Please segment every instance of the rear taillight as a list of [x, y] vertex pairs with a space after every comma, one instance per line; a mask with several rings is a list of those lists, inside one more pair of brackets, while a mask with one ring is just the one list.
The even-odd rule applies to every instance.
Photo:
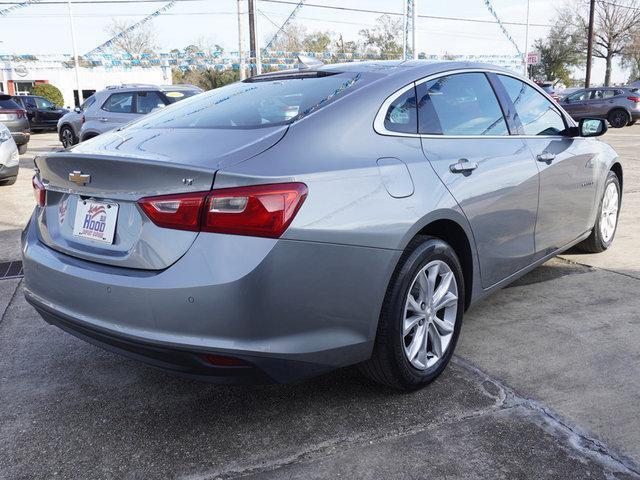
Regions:
[[81, 118], [81, 124], [84, 124], [86, 121], [85, 115], [82, 115]]
[[636, 103], [640, 103], [640, 97], [636, 96], [628, 96], [627, 99]]
[[34, 197], [37, 203], [40, 207], [44, 207], [46, 199], [46, 190], [43, 184], [35, 174], [32, 178], [32, 185], [33, 189]]
[[167, 228], [275, 238], [280, 237], [292, 221], [307, 195], [307, 186], [301, 183], [286, 183], [230, 188], [194, 193], [143, 198], [138, 202], [147, 215], [156, 225]]
[[301, 183], [290, 183], [232, 188], [212, 191], [207, 200], [205, 214], [203, 218], [202, 231], [276, 238], [281, 236], [291, 222], [307, 196], [307, 186]]
[[16, 111], [17, 117], [18, 119], [22, 118], [26, 118], [26, 111], [24, 110], [18, 110]]
[[202, 209], [206, 198], [209, 192], [198, 192], [198, 193], [167, 195], [155, 197], [144, 198], [138, 201], [138, 202], [150, 219], [157, 225], [161, 227], [184, 230], [197, 231], [200, 229], [200, 222]]

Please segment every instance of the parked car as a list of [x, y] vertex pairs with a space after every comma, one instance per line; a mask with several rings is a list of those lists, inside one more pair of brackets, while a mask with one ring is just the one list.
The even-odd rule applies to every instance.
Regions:
[[14, 101], [12, 96], [8, 95], [0, 94], [0, 123], [6, 126], [9, 130], [18, 148], [20, 155], [26, 152], [31, 133], [28, 119], [25, 111]]
[[10, 185], [16, 182], [19, 168], [19, 154], [17, 146], [8, 128], [0, 123], [0, 185]]
[[556, 92], [555, 89], [553, 82], [543, 81], [537, 81], [536, 84], [541, 88], [552, 98], [556, 101], [559, 101], [560, 97]]
[[153, 111], [202, 92], [200, 88], [190, 85], [159, 86], [155, 85], [130, 84], [110, 87], [93, 95], [95, 101], [84, 110], [83, 115], [84, 120], [79, 133], [76, 137], [83, 141], [123, 125]]
[[49, 130], [55, 129], [59, 118], [66, 114], [69, 110], [56, 105], [50, 101], [43, 97], [34, 95], [19, 95], [12, 98], [26, 111], [32, 131]]
[[58, 120], [57, 127], [58, 135], [63, 147], [68, 148], [78, 143], [79, 143], [80, 133], [81, 128], [84, 121], [84, 113], [95, 101], [95, 96], [92, 95], [84, 101], [80, 107], [77, 107], [63, 116]]
[[35, 161], [34, 191], [38, 204], [23, 235], [24, 290], [27, 299], [48, 322], [97, 345], [188, 376], [217, 382], [290, 381], [356, 363], [373, 379], [398, 389], [414, 390], [440, 375], [454, 352], [466, 308], [575, 244], [589, 253], [606, 250], [614, 239], [621, 197], [622, 169], [615, 150], [594, 138], [608, 129], [603, 119], [583, 119], [577, 124], [539, 86], [509, 71], [483, 64], [410, 62], [339, 63], [264, 74], [196, 96], [65, 151], [42, 154]]
[[619, 128], [634, 124], [640, 117], [640, 94], [621, 87], [595, 87], [597, 88], [582, 89], [567, 96], [560, 101], [562, 107], [575, 119], [590, 117], [607, 119], [610, 125], [615, 128]]

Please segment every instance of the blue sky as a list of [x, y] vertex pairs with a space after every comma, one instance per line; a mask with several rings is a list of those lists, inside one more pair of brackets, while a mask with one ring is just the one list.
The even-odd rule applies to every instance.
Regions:
[[[179, 3], [166, 13], [153, 21], [159, 45], [164, 49], [183, 47], [200, 39], [219, 44], [229, 50], [237, 50], [236, 0], [196, 0]], [[0, 53], [71, 53], [71, 41], [66, 5], [32, 5], [0, 19]], [[419, 51], [438, 54], [514, 54], [515, 50], [496, 25], [418, 18], [417, 41]], [[109, 35], [104, 31], [113, 18], [135, 22], [164, 4], [144, 3], [123, 5], [85, 4], [74, 5], [79, 53], [85, 53], [107, 39]], [[376, 14], [339, 11], [305, 6], [298, 12], [297, 21], [307, 27], [308, 31], [327, 30], [343, 34], [344, 40], [357, 39], [359, 29], [375, 25]], [[460, 17], [493, 20], [482, 0], [453, 0], [446, 2], [431, 0], [417, 0], [419, 14]], [[308, 3], [350, 6], [377, 10], [402, 11], [403, 0], [313, 0]], [[524, 22], [526, 18], [526, 0], [492, 0], [495, 10], [503, 21]], [[553, 22], [559, 2], [555, 0], [531, 0], [530, 23], [549, 24]], [[277, 24], [281, 24], [293, 9], [292, 5], [269, 3], [257, 0], [258, 8]], [[506, 26], [522, 51], [525, 43], [525, 28], [521, 26]], [[260, 16], [260, 38], [267, 38], [275, 29], [268, 20]], [[530, 27], [530, 45], [537, 38], [545, 35], [547, 27]], [[604, 75], [602, 61], [596, 60], [594, 68], [594, 81], [601, 82]], [[613, 81], [620, 82], [626, 81], [627, 73], [616, 66]]]

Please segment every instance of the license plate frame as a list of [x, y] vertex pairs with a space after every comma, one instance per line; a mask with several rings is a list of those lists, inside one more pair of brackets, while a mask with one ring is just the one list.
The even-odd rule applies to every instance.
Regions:
[[73, 235], [80, 238], [91, 240], [107, 244], [113, 244], [118, 215], [119, 206], [117, 203], [102, 200], [86, 199], [87, 200], [78, 199], [76, 206], [76, 211], [73, 226]]

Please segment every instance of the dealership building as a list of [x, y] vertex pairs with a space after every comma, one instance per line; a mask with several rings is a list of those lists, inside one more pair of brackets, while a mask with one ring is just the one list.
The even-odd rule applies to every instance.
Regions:
[[[64, 98], [64, 107], [73, 107], [78, 105], [78, 94], [75, 70], [70, 56], [49, 57], [45, 59], [39, 58], [7, 58], [0, 55], [0, 92], [12, 95], [28, 94], [35, 85], [46, 83], [56, 86], [61, 92]], [[137, 83], [165, 85], [172, 83], [170, 70], [169, 66], [125, 67], [108, 67], [100, 66], [90, 67], [80, 66], [78, 70], [79, 83], [84, 98], [111, 85]]]

